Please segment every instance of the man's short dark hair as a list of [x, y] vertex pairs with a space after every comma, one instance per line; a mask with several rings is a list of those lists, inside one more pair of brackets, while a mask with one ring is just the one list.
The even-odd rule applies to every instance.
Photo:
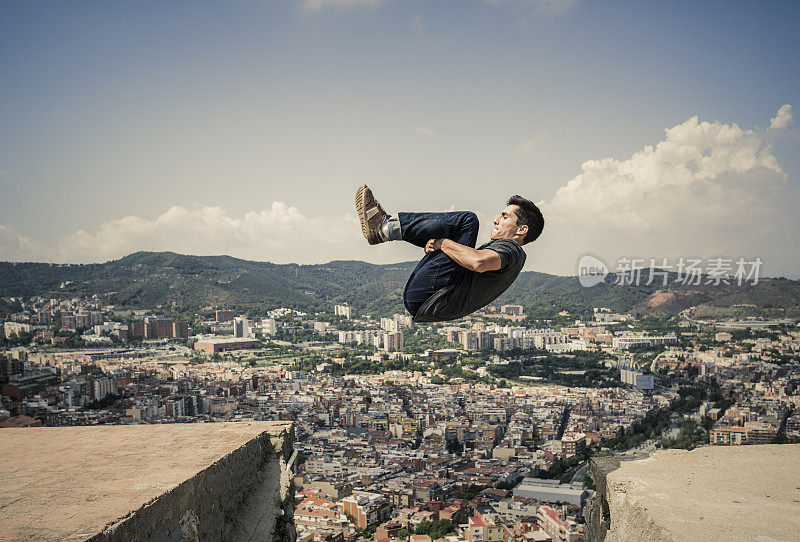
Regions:
[[515, 205], [519, 208], [516, 212], [518, 225], [528, 225], [528, 231], [522, 243], [525, 244], [535, 241], [540, 235], [543, 229], [544, 223], [544, 218], [539, 208], [531, 201], [518, 195], [514, 195], [508, 199], [507, 205]]

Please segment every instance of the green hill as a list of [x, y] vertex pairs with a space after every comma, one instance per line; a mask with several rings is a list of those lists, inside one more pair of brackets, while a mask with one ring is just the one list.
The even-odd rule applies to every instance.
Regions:
[[[170, 253], [137, 252], [121, 259], [101, 264], [75, 265], [0, 262], [0, 298], [40, 296], [61, 298], [109, 294], [109, 302], [121, 307], [140, 308], [162, 307], [180, 312], [192, 312], [207, 307], [230, 307], [257, 312], [281, 306], [295, 307], [307, 311], [327, 309], [334, 303], [348, 302], [358, 310], [379, 315], [403, 310], [401, 298], [403, 287], [416, 262], [377, 265], [356, 261], [338, 261], [315, 265], [279, 264], [243, 260], [226, 256], [193, 256]], [[736, 305], [752, 304], [772, 315], [800, 315], [800, 282], [783, 279], [762, 279], [757, 286], [727, 287], [670, 285], [666, 288], [655, 286], [615, 286], [613, 273], [603, 283], [591, 288], [582, 288], [577, 278], [524, 271], [512, 287], [498, 299], [497, 304], [512, 303], [524, 305], [527, 312], [538, 317], [551, 317], [564, 310], [576, 314], [591, 313], [593, 307], [607, 307], [614, 311], [647, 314], [671, 314], [698, 304], [722, 313]], [[7, 302], [2, 306], [10, 308], [14, 305]]]
[[110, 303], [130, 308], [150, 308], [158, 306], [190, 311], [209, 306], [227, 306], [245, 309], [265, 309], [288, 306], [309, 310], [319, 310], [338, 302], [346, 301], [362, 310], [402, 310], [401, 294], [405, 279], [413, 268], [413, 263], [378, 266], [364, 262], [340, 261], [319, 265], [276, 264], [243, 260], [225, 256], [190, 256], [171, 253], [138, 252], [117, 260], [102, 264], [80, 265], [55, 265], [39, 263], [0, 263], [0, 298], [37, 296], [68, 297], [108, 294]]

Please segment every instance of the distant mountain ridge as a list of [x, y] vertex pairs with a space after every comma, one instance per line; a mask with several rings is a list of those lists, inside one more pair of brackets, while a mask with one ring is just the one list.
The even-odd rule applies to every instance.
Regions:
[[[142, 308], [162, 307], [180, 312], [198, 311], [206, 307], [233, 307], [254, 312], [282, 306], [296, 307], [308, 311], [328, 310], [333, 303], [348, 302], [358, 310], [380, 315], [404, 310], [401, 298], [404, 285], [416, 262], [379, 265], [358, 261], [335, 261], [324, 264], [304, 265], [248, 261], [227, 256], [195, 256], [166, 252], [137, 252], [116, 260], [100, 264], [69, 265], [0, 262], [0, 298], [41, 296], [70, 297], [110, 293], [110, 302], [121, 307]], [[763, 279], [755, 286], [667, 285], [615, 285], [612, 273], [605, 282], [590, 288], [582, 287], [576, 277], [565, 277], [536, 272], [523, 272], [512, 287], [497, 300], [495, 304], [514, 303], [524, 305], [527, 312], [540, 317], [551, 317], [564, 310], [577, 314], [591, 311], [592, 307], [606, 307], [614, 311], [647, 314], [673, 314], [694, 305], [722, 308], [742, 304], [751, 304], [773, 315], [800, 316], [800, 282], [786, 279]]]

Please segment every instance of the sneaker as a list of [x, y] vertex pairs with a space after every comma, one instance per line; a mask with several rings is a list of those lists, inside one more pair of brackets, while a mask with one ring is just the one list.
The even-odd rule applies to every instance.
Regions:
[[389, 240], [382, 230], [382, 226], [384, 222], [389, 216], [381, 206], [375, 199], [370, 189], [365, 185], [361, 185], [357, 190], [355, 199], [357, 211], [359, 216], [363, 234], [370, 245], [378, 244]]

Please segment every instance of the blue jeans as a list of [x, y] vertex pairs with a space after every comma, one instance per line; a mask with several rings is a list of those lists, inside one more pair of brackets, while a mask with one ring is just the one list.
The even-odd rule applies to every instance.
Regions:
[[[477, 239], [479, 224], [476, 214], [470, 211], [459, 211], [443, 213], [408, 213], [402, 212], [398, 214], [403, 240], [423, 248], [430, 239], [446, 238], [474, 249]], [[440, 250], [425, 255], [413, 271], [405, 287], [403, 299], [406, 308], [413, 317], [426, 300], [438, 290], [456, 284], [467, 271]]]

